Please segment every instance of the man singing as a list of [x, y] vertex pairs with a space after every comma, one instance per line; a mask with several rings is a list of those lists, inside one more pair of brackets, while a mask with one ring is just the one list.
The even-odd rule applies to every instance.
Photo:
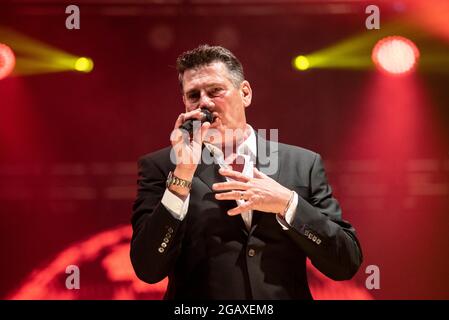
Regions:
[[[314, 266], [331, 279], [346, 280], [354, 276], [362, 262], [362, 252], [353, 227], [342, 219], [341, 209], [328, 183], [320, 154], [298, 147], [265, 140], [246, 121], [245, 108], [251, 105], [252, 91], [249, 81], [245, 80], [242, 65], [230, 51], [222, 47], [203, 45], [178, 56], [177, 65], [185, 111], [178, 116], [170, 139], [172, 146], [144, 156], [139, 160], [138, 194], [133, 207], [132, 223], [131, 260], [138, 277], [149, 284], [170, 277], [165, 299], [312, 299], [306, 277], [306, 258], [310, 259]], [[197, 124], [190, 135], [180, 127], [189, 120]], [[206, 121], [207, 111], [212, 116]]]

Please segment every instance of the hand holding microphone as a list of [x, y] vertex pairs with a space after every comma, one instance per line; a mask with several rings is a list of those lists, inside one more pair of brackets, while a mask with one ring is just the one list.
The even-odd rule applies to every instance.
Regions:
[[[170, 138], [173, 147], [172, 154], [176, 157], [172, 161], [176, 160], [176, 168], [174, 172], [175, 176], [190, 182], [201, 159], [202, 147], [202, 143], [212, 122], [215, 120], [213, 114], [208, 109], [202, 108], [204, 109], [198, 109], [185, 113], [179, 115]], [[194, 122], [199, 121], [201, 124], [198, 129], [194, 131]]]
[[200, 109], [202, 115], [203, 115], [201, 119], [200, 120], [196, 119], [189, 119], [184, 122], [180, 127], [180, 129], [183, 129], [192, 134], [193, 132], [194, 121], [201, 121], [201, 123], [208, 122], [211, 124], [214, 120], [214, 118], [212, 114], [208, 109], [204, 108], [202, 109]]

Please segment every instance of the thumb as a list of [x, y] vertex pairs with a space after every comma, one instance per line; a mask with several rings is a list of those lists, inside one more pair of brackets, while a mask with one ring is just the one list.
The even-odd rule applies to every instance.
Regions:
[[201, 129], [201, 142], [203, 142], [206, 136], [211, 124], [209, 124], [211, 123], [207, 121], [203, 123]]

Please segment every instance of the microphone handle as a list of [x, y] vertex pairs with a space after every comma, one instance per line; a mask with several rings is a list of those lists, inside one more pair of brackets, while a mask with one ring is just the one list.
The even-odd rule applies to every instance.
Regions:
[[186, 121], [180, 126], [180, 130], [181, 129], [185, 130], [191, 134], [192, 134], [193, 130], [193, 121], [194, 120], [190, 119]]

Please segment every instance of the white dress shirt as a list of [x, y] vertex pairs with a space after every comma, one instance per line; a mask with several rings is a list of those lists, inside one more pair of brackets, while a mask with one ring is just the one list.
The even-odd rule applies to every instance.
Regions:
[[[257, 142], [255, 132], [251, 126], [247, 125], [247, 129], [251, 134], [237, 147], [236, 154], [245, 157], [245, 163], [242, 173], [246, 176], [253, 178], [253, 169], [256, 163], [257, 147]], [[182, 221], [187, 213], [189, 203], [190, 193], [184, 201], [177, 196], [167, 188], [165, 191], [161, 202], [172, 215], [175, 218]], [[293, 192], [293, 198], [283, 219], [276, 215], [277, 220], [278, 222], [284, 230], [288, 230], [294, 218], [298, 202], [298, 196], [296, 192]], [[231, 168], [226, 162], [221, 148], [209, 143], [204, 143], [212, 155], [215, 162], [222, 168]], [[252, 210], [240, 214], [248, 230], [250, 230], [252, 218]], [[237, 204], [239, 205], [245, 202], [245, 200], [236, 200]], [[226, 181], [231, 181], [231, 178], [226, 177]]]

